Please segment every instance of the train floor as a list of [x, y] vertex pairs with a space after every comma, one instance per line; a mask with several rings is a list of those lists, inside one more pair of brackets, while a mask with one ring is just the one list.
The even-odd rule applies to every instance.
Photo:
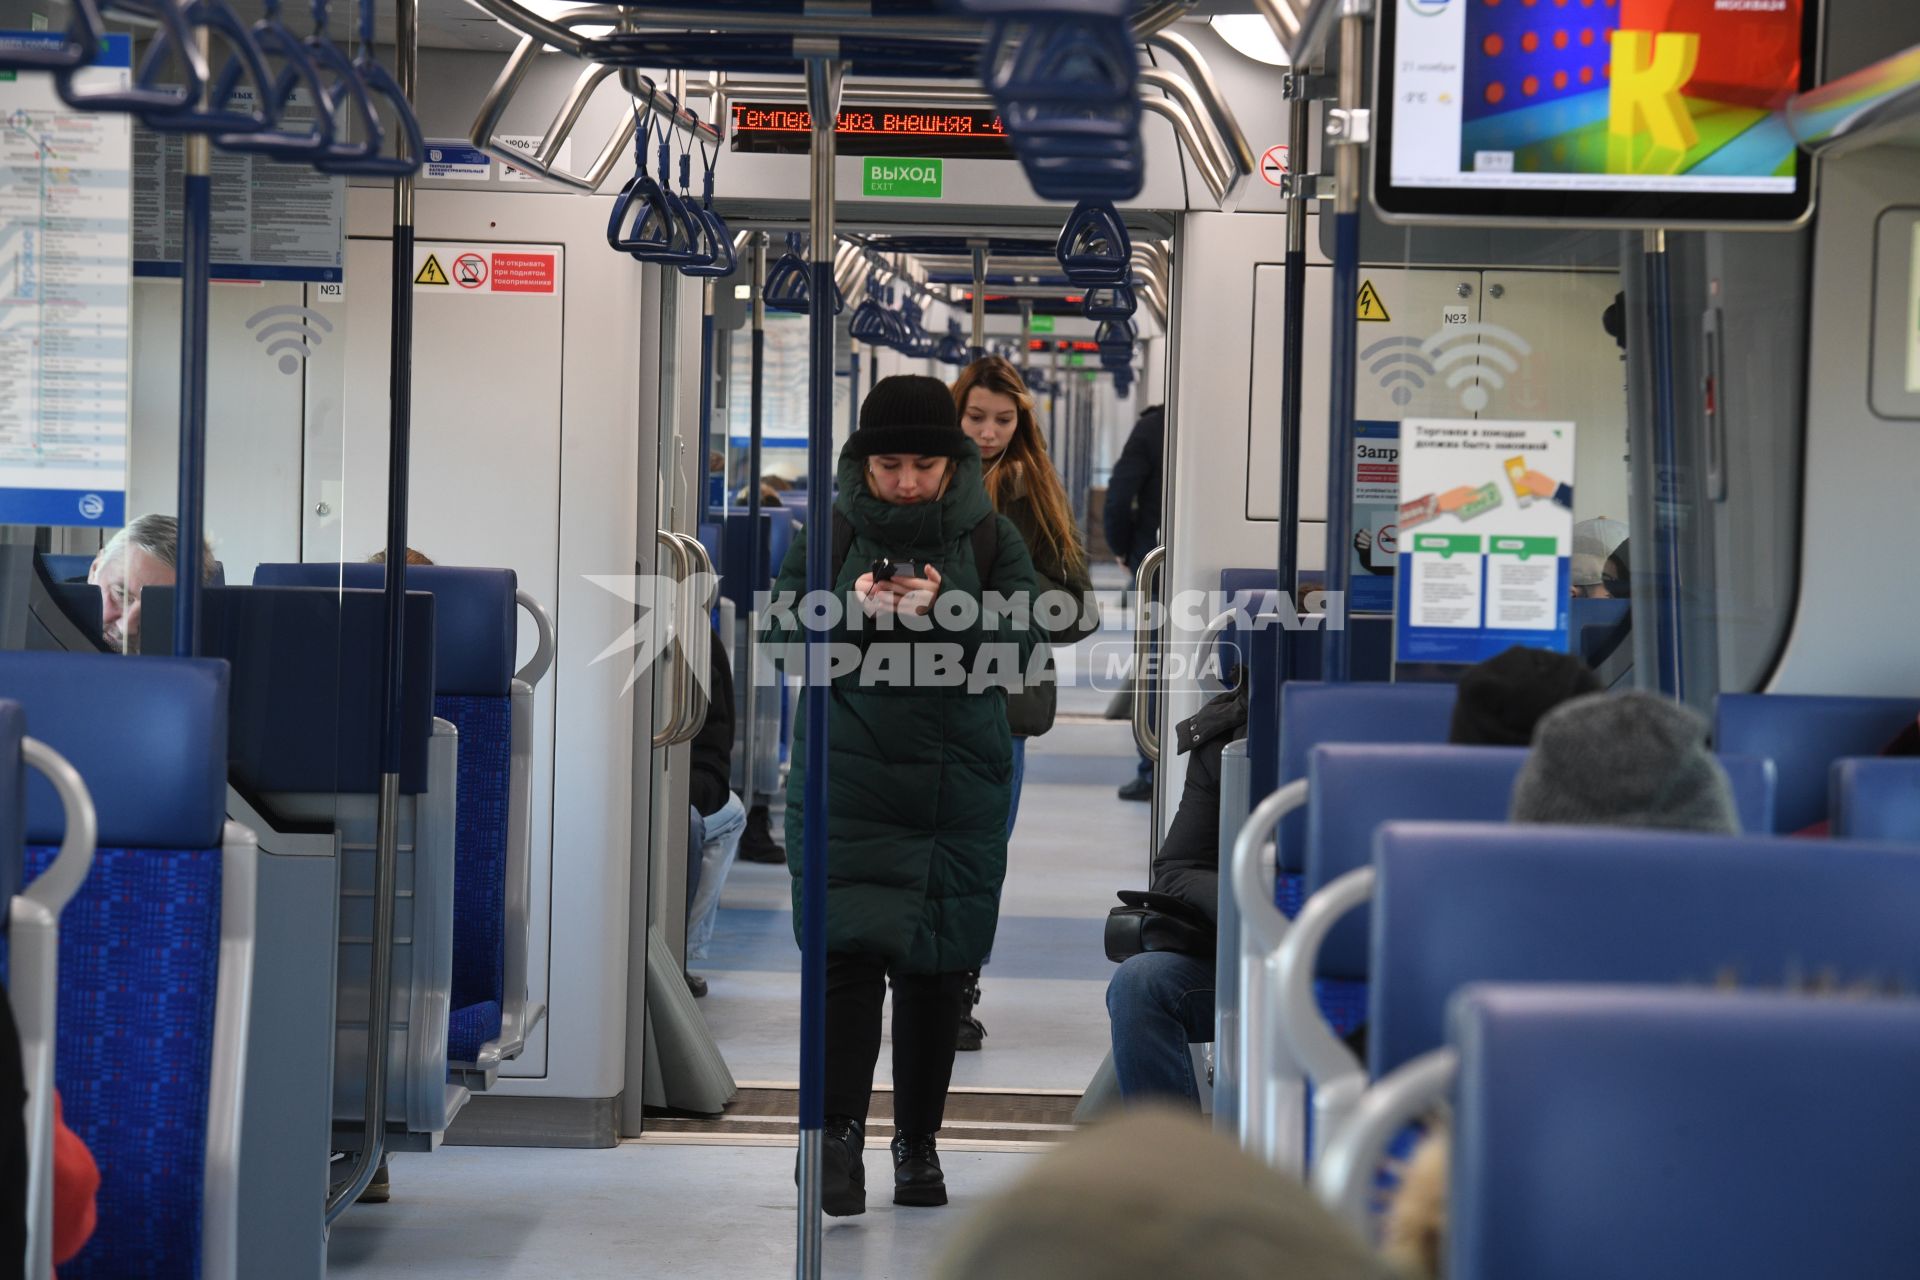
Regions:
[[[799, 970], [785, 866], [738, 863], [728, 880], [709, 958], [694, 968], [710, 985], [699, 1005], [741, 1091], [720, 1121], [648, 1118], [644, 1137], [608, 1151], [454, 1148], [393, 1158], [391, 1204], [353, 1208], [335, 1224], [329, 1274], [361, 1280], [470, 1275], [516, 1262], [554, 1276], [738, 1277], [782, 1274], [791, 1267], [794, 1247], [792, 1171], [799, 1030]], [[942, 1150], [954, 1202], [945, 1210], [895, 1209], [887, 1194], [890, 1049], [882, 1046], [868, 1161], [871, 1209], [862, 1217], [828, 1221], [825, 1274], [872, 1279], [923, 1276], [968, 1209], [1018, 1177], [1048, 1143], [1069, 1133], [1073, 1109], [1108, 1047], [1102, 926], [1116, 889], [1144, 883], [1150, 807], [1115, 797], [1137, 762], [1128, 725], [1103, 718], [1111, 688], [1094, 674], [1107, 652], [1128, 642], [1116, 593], [1107, 592], [1107, 626], [1076, 652], [1074, 685], [1063, 688], [1054, 731], [1029, 743], [1026, 777], [992, 960], [982, 976], [984, 1047], [958, 1056]]]

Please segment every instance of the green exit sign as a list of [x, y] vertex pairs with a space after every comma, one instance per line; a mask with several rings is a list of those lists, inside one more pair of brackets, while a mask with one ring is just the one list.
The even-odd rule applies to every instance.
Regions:
[[1055, 332], [1056, 326], [1056, 318], [1051, 315], [1033, 315], [1030, 319], [1030, 332], [1038, 334], [1051, 334]]
[[934, 158], [867, 157], [864, 164], [862, 195], [872, 198], [940, 199], [942, 195], [943, 175], [943, 160]]

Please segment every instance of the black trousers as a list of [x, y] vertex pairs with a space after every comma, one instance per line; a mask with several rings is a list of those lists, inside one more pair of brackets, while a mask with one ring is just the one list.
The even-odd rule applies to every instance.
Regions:
[[[894, 975], [893, 1046], [894, 1114], [896, 1128], [902, 1133], [933, 1134], [941, 1128], [969, 974]], [[887, 963], [883, 958], [855, 953], [829, 953], [826, 974], [825, 1114], [866, 1121], [880, 1045], [882, 1015], [887, 982]]]

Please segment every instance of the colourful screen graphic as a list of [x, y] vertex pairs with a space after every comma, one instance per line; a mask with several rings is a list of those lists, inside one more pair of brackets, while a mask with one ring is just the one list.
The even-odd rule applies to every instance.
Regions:
[[[1698, 191], [1792, 191], [1797, 152], [1780, 112], [1800, 83], [1805, 0], [1398, 0], [1395, 179], [1402, 182], [1487, 186]], [[1441, 132], [1453, 134], [1443, 153]]]

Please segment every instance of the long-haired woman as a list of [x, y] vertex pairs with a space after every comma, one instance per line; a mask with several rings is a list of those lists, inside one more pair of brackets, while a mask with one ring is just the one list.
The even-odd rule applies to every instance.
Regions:
[[[1017, 369], [1002, 357], [985, 357], [969, 365], [952, 386], [962, 431], [977, 444], [983, 461], [985, 489], [995, 509], [1014, 523], [1029, 549], [1041, 593], [1068, 593], [1079, 605], [1070, 622], [1048, 633], [1050, 645], [1073, 645], [1099, 628], [1099, 616], [1092, 589], [1085, 550], [1063, 485], [1055, 469], [1037, 421], [1034, 398]], [[1027, 739], [1047, 733], [1055, 721], [1057, 690], [1050, 676], [1008, 696], [1008, 717], [1014, 745], [1013, 797], [1007, 823], [1010, 838], [1018, 811]], [[971, 1010], [980, 1000], [977, 976], [967, 991], [968, 1009], [961, 1028], [959, 1049], [978, 1050], [986, 1031]]]

